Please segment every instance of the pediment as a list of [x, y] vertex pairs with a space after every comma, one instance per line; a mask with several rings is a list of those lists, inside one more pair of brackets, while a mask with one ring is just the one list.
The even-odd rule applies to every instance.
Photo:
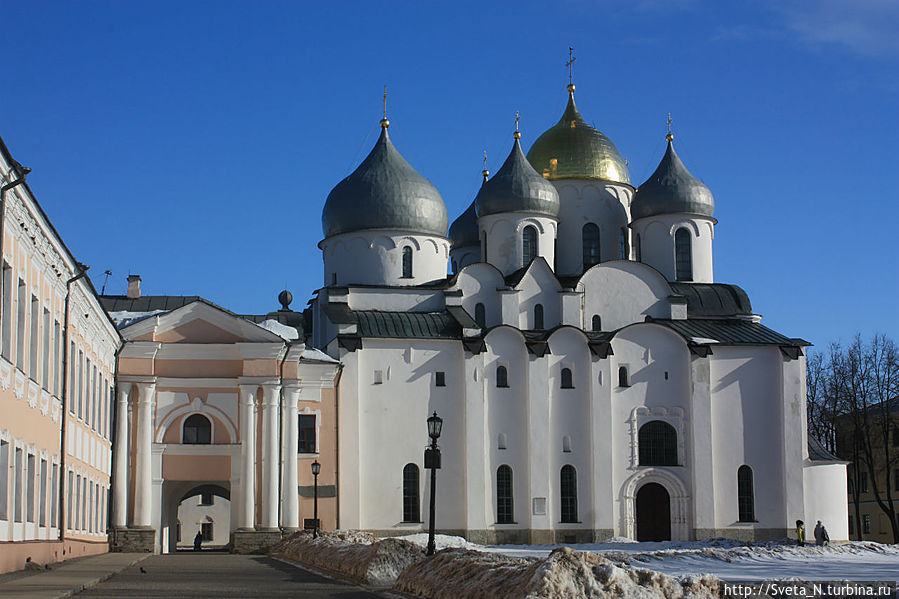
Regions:
[[517, 289], [521, 289], [529, 287], [535, 287], [541, 290], [550, 290], [561, 291], [561, 286], [558, 280], [546, 261], [541, 257], [533, 260], [519, 281], [514, 287]]
[[260, 342], [269, 343], [283, 341], [279, 336], [243, 318], [203, 301], [196, 301], [169, 312], [145, 319], [125, 328], [121, 331], [126, 340], [144, 339], [167, 343], [218, 343]]

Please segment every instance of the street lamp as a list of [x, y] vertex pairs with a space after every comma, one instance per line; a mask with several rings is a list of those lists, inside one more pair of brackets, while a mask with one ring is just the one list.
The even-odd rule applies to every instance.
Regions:
[[319, 525], [317, 511], [318, 492], [317, 489], [317, 478], [320, 472], [321, 466], [316, 459], [311, 465], [311, 469], [314, 479], [314, 519], [313, 538], [317, 538]]
[[435, 498], [436, 470], [441, 467], [441, 455], [437, 444], [437, 440], [441, 433], [443, 420], [439, 417], [435, 411], [432, 416], [427, 419], [428, 434], [431, 439], [430, 446], [425, 449], [425, 468], [429, 468], [431, 472], [429, 536], [426, 555], [430, 556], [435, 553]]

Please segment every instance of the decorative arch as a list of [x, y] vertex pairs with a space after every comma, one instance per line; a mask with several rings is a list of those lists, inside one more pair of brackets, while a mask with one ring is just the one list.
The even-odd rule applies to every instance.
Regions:
[[686, 228], [690, 230], [696, 237], [700, 237], [700, 229], [698, 223], [689, 219], [688, 221], [680, 221], [672, 224], [669, 228], [668, 234], [673, 238], [677, 230], [681, 228]]
[[[165, 434], [174, 421], [183, 416], [188, 416], [196, 413], [208, 417], [212, 426], [211, 431], [212, 439], [215, 440], [215, 427], [217, 422], [223, 426], [228, 434], [230, 443], [235, 443], [238, 438], [237, 429], [225, 412], [218, 408], [202, 401], [198, 396], [190, 402], [172, 410], [165, 416], [156, 431], [154, 441], [156, 443], [163, 443]], [[184, 431], [179, 431], [178, 438], [180, 439]]]
[[424, 240], [424, 246], [430, 246], [433, 250], [434, 254], [440, 254], [441, 249], [437, 242], [433, 239], [428, 238]]
[[535, 218], [526, 218], [517, 222], [515, 229], [516, 233], [521, 233], [526, 226], [534, 226], [540, 235], [547, 233], [546, 224], [540, 220]]
[[[403, 236], [395, 240], [395, 247], [399, 247], [399, 246], [407, 243], [412, 246], [416, 251], [421, 250], [421, 245], [419, 241], [415, 237], [406, 235], [408, 236]], [[436, 250], [436, 244], [435, 247]]]
[[686, 465], [685, 459], [686, 455], [685, 444], [684, 410], [679, 407], [661, 407], [648, 408], [644, 406], [638, 406], [633, 409], [629, 419], [631, 438], [631, 455], [630, 468], [639, 468], [639, 430], [646, 423], [653, 420], [660, 420], [672, 426], [677, 434], [677, 456], [679, 465]]
[[674, 474], [670, 471], [654, 468], [646, 468], [639, 471], [627, 478], [622, 486], [620, 498], [623, 509], [621, 515], [621, 529], [626, 537], [636, 540], [636, 494], [643, 485], [650, 483], [656, 483], [664, 487], [670, 496], [671, 518], [671, 534], [672, 540], [690, 540], [691, 522], [690, 497], [686, 485]]

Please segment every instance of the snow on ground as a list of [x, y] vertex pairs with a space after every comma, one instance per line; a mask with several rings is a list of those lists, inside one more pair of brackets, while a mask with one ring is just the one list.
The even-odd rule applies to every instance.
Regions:
[[[865, 542], [854, 542], [830, 545], [826, 547], [807, 546], [801, 548], [788, 541], [749, 545], [736, 541], [724, 539], [690, 542], [637, 543], [626, 539], [613, 539], [609, 543], [570, 544], [571, 549], [605, 555], [614, 561], [675, 576], [687, 576], [713, 574], [727, 581], [755, 581], [776, 578], [798, 578], [809, 581], [832, 580], [870, 581], [875, 580], [896, 581], [899, 577], [899, 546]], [[484, 550], [516, 557], [545, 557], [558, 545], [499, 545], [480, 548]]]

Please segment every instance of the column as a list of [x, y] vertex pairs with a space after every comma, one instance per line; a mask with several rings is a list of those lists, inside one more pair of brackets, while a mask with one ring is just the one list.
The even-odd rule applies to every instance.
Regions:
[[262, 510], [260, 528], [265, 529], [278, 529], [278, 469], [279, 463], [278, 446], [279, 438], [278, 415], [278, 401], [280, 393], [280, 385], [274, 384], [264, 384], [260, 409], [262, 420], [262, 438], [261, 442], [262, 456], [262, 471], [261, 475], [262, 495]]
[[245, 530], [254, 528], [255, 518], [255, 477], [256, 431], [255, 395], [256, 385], [240, 385], [240, 419], [241, 455], [240, 492], [238, 519], [238, 527]]
[[281, 497], [282, 507], [282, 526], [286, 528], [299, 528], [298, 473], [297, 457], [298, 443], [298, 413], [297, 406], [300, 393], [299, 382], [284, 387], [282, 406], [283, 430], [284, 446], [283, 451]]
[[140, 382], [136, 383], [139, 395], [136, 453], [134, 524], [137, 527], [151, 528], [152, 506], [152, 441], [156, 383]]
[[115, 421], [115, 445], [114, 449], [113, 506], [114, 517], [113, 526], [117, 528], [125, 528], [127, 523], [127, 492], [129, 484], [127, 467], [129, 451], [128, 434], [128, 400], [132, 385], [123, 382], [117, 393]]

